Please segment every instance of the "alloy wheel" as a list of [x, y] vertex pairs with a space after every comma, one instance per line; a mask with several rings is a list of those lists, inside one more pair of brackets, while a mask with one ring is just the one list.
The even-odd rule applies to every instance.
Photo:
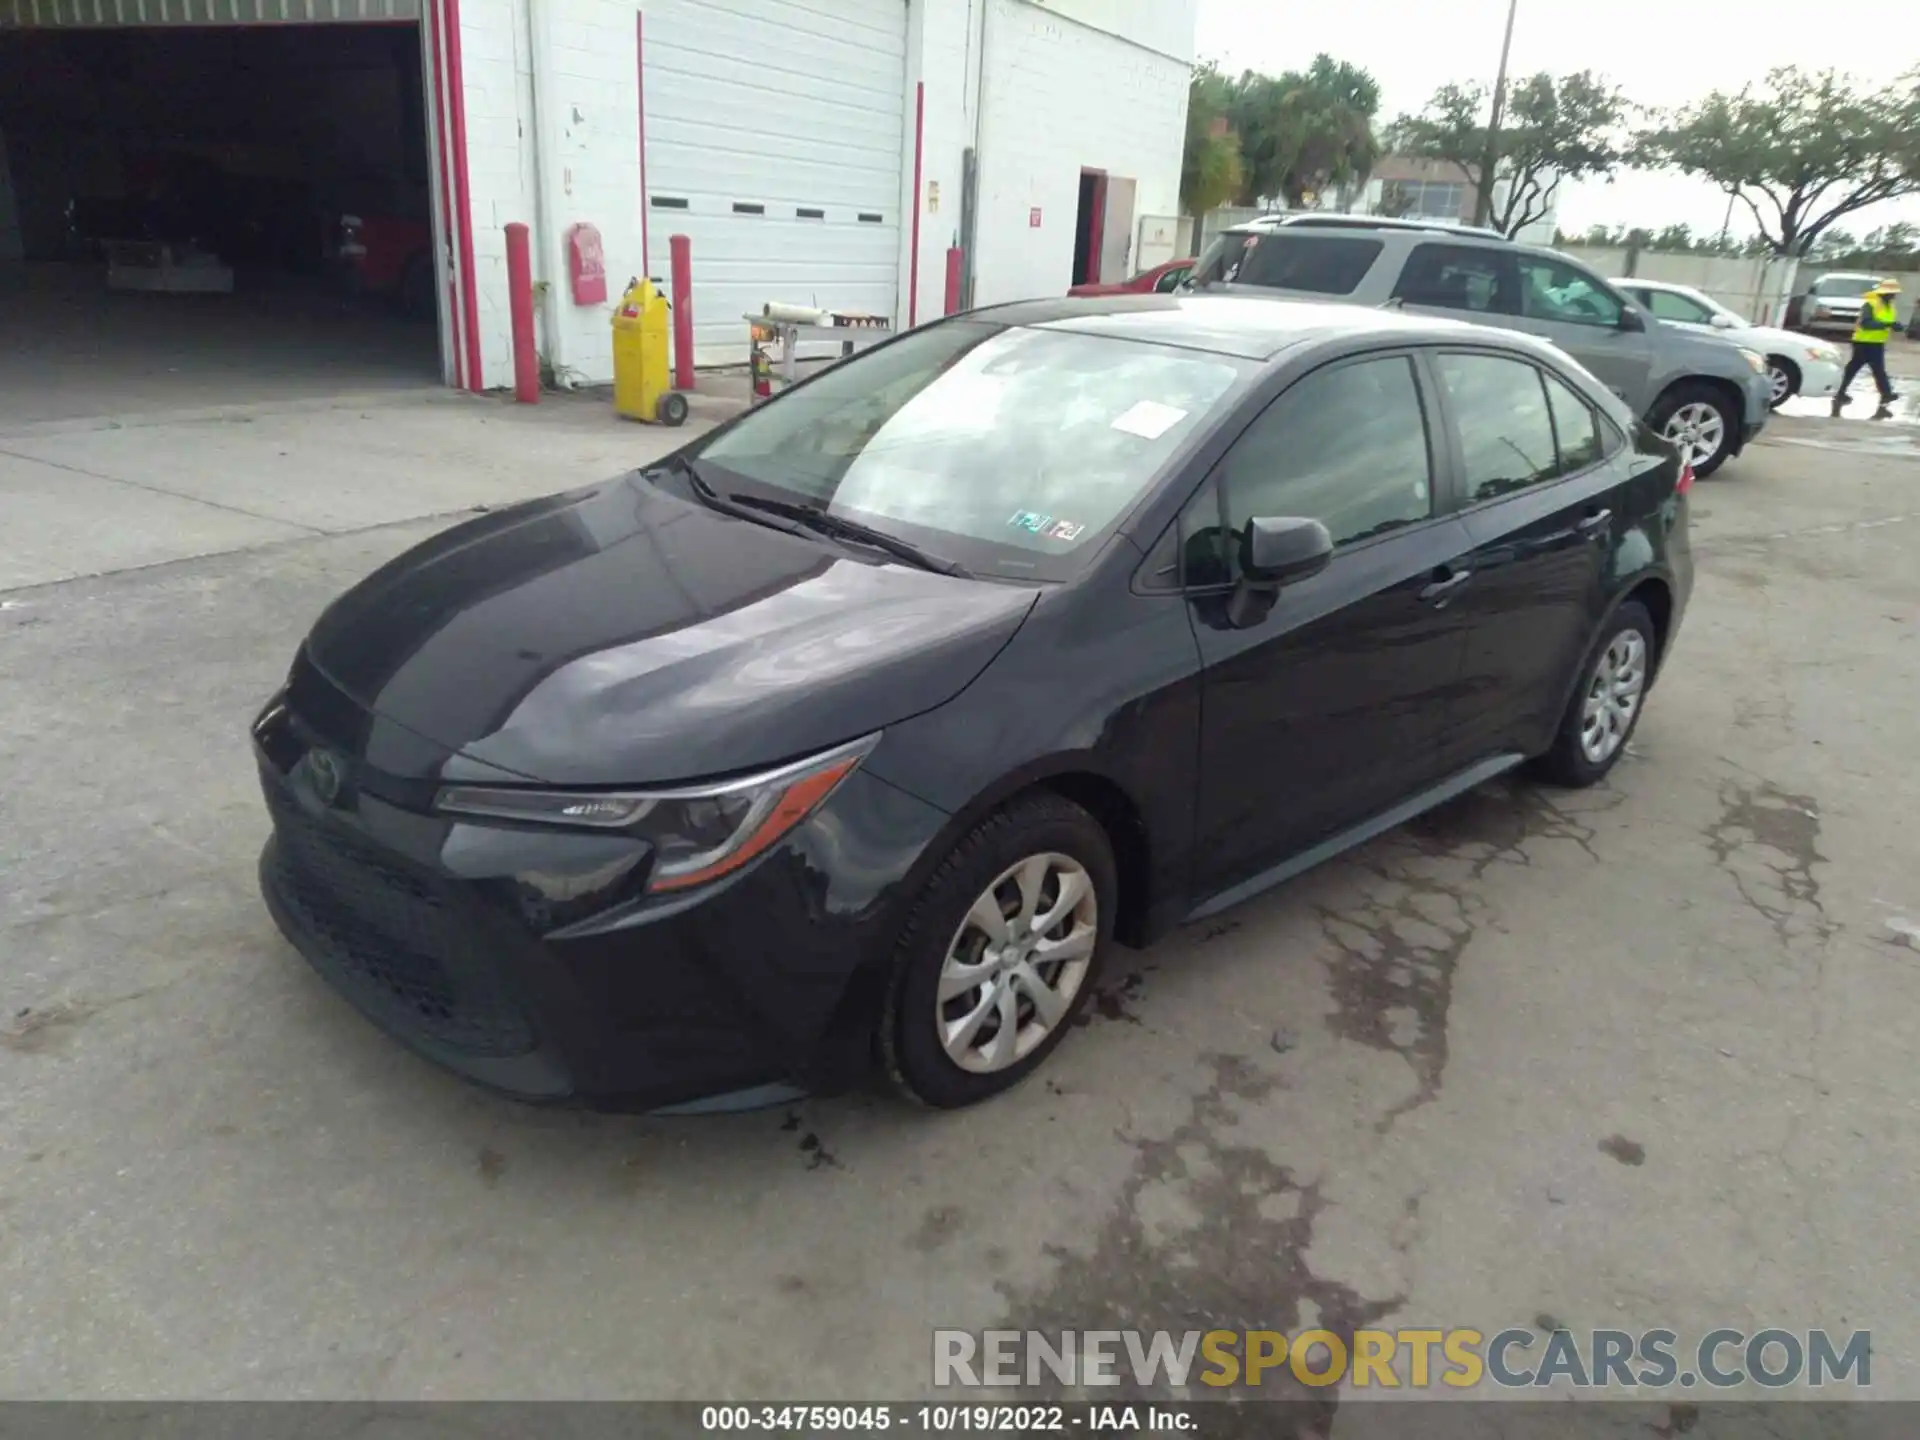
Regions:
[[982, 1075], [1006, 1069], [1032, 1053], [1067, 1017], [1087, 975], [1099, 932], [1098, 900], [1088, 869], [1068, 855], [1050, 852], [1029, 856], [1008, 867], [975, 900], [949, 943], [937, 990], [935, 1022], [946, 1055], [963, 1070]]
[[1624, 629], [1614, 636], [1596, 662], [1589, 683], [1581, 717], [1580, 747], [1588, 763], [1603, 765], [1623, 743], [1644, 696], [1647, 673], [1648, 647], [1644, 636], [1636, 629]]
[[1712, 404], [1693, 400], [1677, 408], [1664, 427], [1663, 436], [1678, 446], [1689, 463], [1697, 470], [1702, 468], [1719, 453], [1726, 440], [1726, 424], [1721, 412]]
[[1790, 397], [1793, 387], [1792, 379], [1785, 370], [1777, 365], [1770, 365], [1768, 375], [1771, 403], [1777, 406]]

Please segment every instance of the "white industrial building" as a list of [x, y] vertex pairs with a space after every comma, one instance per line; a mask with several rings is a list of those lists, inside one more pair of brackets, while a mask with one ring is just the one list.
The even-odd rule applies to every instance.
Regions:
[[[388, 263], [388, 285], [410, 285], [438, 320], [438, 372], [448, 383], [482, 390], [512, 383], [504, 226], [531, 226], [540, 356], [562, 383], [609, 379], [611, 306], [630, 275], [667, 276], [669, 236], [691, 238], [696, 360], [703, 365], [744, 359], [745, 313], [775, 301], [878, 314], [901, 326], [943, 313], [950, 247], [964, 250], [965, 294], [972, 304], [1063, 292], [1078, 279], [1120, 277], [1172, 253], [1196, 0], [387, 0], [0, 0], [0, 157], [0, 268], [97, 254], [99, 235], [74, 236], [73, 214], [112, 216], [179, 155], [154, 156], [163, 117], [192, 116], [194, 164], [250, 177], [194, 194], [255, 195], [268, 174], [327, 228], [334, 210], [392, 208]], [[607, 297], [583, 300], [574, 282], [598, 240]], [[263, 265], [305, 242], [269, 246], [254, 225]], [[179, 93], [140, 95], [147, 74], [163, 76]], [[246, 266], [234, 266], [236, 303], [250, 285]], [[91, 219], [96, 232], [133, 221]], [[252, 76], [245, 99], [223, 96]], [[425, 356], [425, 312], [414, 332]]]

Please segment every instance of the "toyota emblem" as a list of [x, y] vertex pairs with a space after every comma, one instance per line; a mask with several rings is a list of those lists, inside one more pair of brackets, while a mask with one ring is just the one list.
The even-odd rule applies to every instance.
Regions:
[[312, 785], [317, 796], [324, 804], [331, 805], [337, 801], [341, 792], [343, 776], [340, 762], [328, 751], [316, 749], [308, 754], [308, 769]]

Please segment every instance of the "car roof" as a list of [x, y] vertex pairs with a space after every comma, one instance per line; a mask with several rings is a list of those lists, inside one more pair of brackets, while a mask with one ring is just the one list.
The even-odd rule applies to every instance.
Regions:
[[1296, 227], [1351, 230], [1404, 231], [1437, 232], [1511, 244], [1505, 235], [1495, 229], [1432, 218], [1412, 217], [1393, 217], [1335, 212], [1309, 212], [1285, 212], [1254, 217], [1228, 227], [1220, 233], [1264, 233], [1280, 227]]
[[1137, 293], [1110, 297], [1049, 299], [1017, 302], [972, 312], [972, 316], [1014, 326], [1070, 331], [1264, 361], [1298, 345], [1357, 334], [1418, 343], [1456, 337], [1480, 343], [1492, 338], [1524, 342], [1527, 338], [1465, 322], [1367, 306], [1272, 297], [1183, 293], [1167, 295]]

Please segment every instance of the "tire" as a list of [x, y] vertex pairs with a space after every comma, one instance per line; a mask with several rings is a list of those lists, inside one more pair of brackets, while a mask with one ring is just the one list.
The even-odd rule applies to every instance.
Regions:
[[1730, 455], [1743, 420], [1735, 404], [1712, 386], [1696, 382], [1684, 382], [1667, 391], [1656, 403], [1646, 421], [1653, 431], [1681, 446], [1683, 457], [1690, 458], [1690, 446], [1670, 430], [1695, 419], [1706, 423], [1704, 411], [1711, 411], [1719, 426], [1718, 444], [1707, 457], [1691, 460], [1695, 479], [1704, 479], [1712, 475]]
[[[877, 1038], [885, 1068], [894, 1087], [907, 1098], [934, 1108], [951, 1109], [979, 1103], [1013, 1087], [1039, 1067], [1059, 1044], [1092, 996], [1110, 939], [1119, 886], [1111, 846], [1103, 828], [1085, 810], [1058, 795], [1039, 791], [986, 818], [957, 844], [931, 877], [899, 938]], [[1022, 893], [1018, 871], [1030, 864], [1042, 867], [1037, 907], [1042, 913], [1059, 902], [1063, 882], [1073, 876], [1088, 888], [1050, 932], [1055, 942], [1075, 942], [1066, 957], [1055, 961], [1038, 959], [998, 979], [987, 933], [972, 920], [980, 902], [997, 893], [1000, 913], [1018, 912]], [[950, 956], [983, 967], [978, 985], [939, 999]], [[941, 1029], [977, 1013], [983, 1017], [957, 1047], [976, 1063], [966, 1067], [948, 1052]], [[1019, 974], [1060, 985], [1046, 991], [1061, 1003], [1048, 1026]], [[1011, 1032], [1003, 1019], [1002, 995], [1014, 1014]], [[1028, 952], [1015, 927], [1016, 956]], [[1012, 1035], [1007, 1048], [999, 1049], [1001, 1034]]]
[[1769, 406], [1775, 410], [1799, 393], [1803, 378], [1797, 365], [1791, 360], [1783, 356], [1771, 355], [1767, 357], [1769, 367], [1769, 381], [1775, 387]]
[[683, 424], [688, 417], [689, 405], [685, 395], [676, 391], [668, 391], [660, 397], [656, 405], [656, 421], [666, 427], [677, 427]]
[[[1568, 788], [1586, 788], [1605, 778], [1627, 748], [1645, 706], [1646, 696], [1658, 658], [1658, 638], [1649, 612], [1637, 601], [1627, 601], [1617, 608], [1601, 631], [1582, 664], [1579, 679], [1550, 749], [1534, 761], [1533, 770], [1543, 780]], [[1589, 746], [1587, 708], [1605, 674], [1624, 653], [1638, 653], [1639, 679], [1631, 711], [1620, 724], [1602, 724], [1608, 735], [1608, 748], [1598, 756]]]

